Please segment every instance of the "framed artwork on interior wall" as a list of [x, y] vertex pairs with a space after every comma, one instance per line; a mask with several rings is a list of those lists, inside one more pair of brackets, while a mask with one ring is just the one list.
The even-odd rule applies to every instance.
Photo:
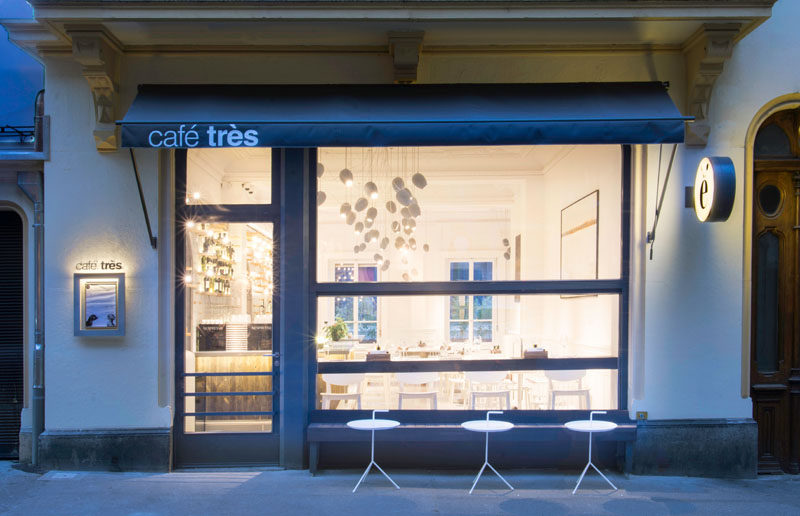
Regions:
[[[599, 190], [595, 190], [568, 205], [561, 210], [560, 257], [560, 280], [585, 280], [598, 279]], [[564, 298], [577, 296], [561, 296]]]
[[125, 332], [125, 273], [115, 273], [113, 274], [74, 274], [74, 336], [122, 336]]

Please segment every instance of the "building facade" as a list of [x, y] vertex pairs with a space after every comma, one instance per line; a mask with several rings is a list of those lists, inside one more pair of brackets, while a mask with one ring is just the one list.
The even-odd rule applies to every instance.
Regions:
[[[44, 131], [46, 122], [42, 112], [36, 112], [36, 104], [41, 108], [42, 97], [37, 95], [43, 87], [43, 66], [7, 39], [0, 40], [0, 93], [3, 99], [0, 103], [0, 186], [3, 190], [0, 212], [3, 244], [2, 268], [3, 272], [2, 315], [0, 343], [0, 459], [18, 458], [20, 454], [21, 411], [26, 399], [30, 399], [30, 381], [26, 374], [30, 362], [25, 350], [30, 350], [33, 342], [33, 322], [27, 318], [36, 311], [26, 295], [33, 286], [34, 256], [27, 251], [32, 248], [34, 232], [31, 228], [34, 218], [34, 208], [27, 194], [34, 193], [30, 188], [39, 182], [46, 150]], [[0, 17], [9, 18], [32, 19], [32, 9], [23, 1], [5, 0], [0, 3]]]
[[[45, 114], [52, 120], [50, 154], [44, 165], [44, 243], [25, 243], [29, 256], [42, 251], [41, 312], [30, 302], [24, 327], [32, 334], [35, 313], [45, 321], [41, 356], [26, 342], [29, 375], [42, 363], [43, 400], [27, 403], [21, 419], [34, 462], [45, 468], [163, 469], [191, 466], [274, 463], [291, 468], [361, 464], [361, 444], [343, 430], [344, 423], [375, 409], [391, 409], [393, 418], [412, 425], [388, 462], [400, 466], [431, 467], [455, 447], [476, 446], [451, 427], [487, 408], [501, 408], [520, 428], [497, 448], [508, 466], [576, 466], [584, 449], [560, 425], [601, 409], [621, 427], [598, 447], [603, 463], [639, 473], [751, 476], [761, 472], [798, 472], [800, 404], [794, 297], [800, 293], [794, 270], [797, 136], [800, 72], [786, 63], [800, 9], [787, 0], [706, 1], [352, 2], [95, 2], [38, 0], [33, 21], [4, 23], [13, 41], [42, 60], [46, 68]], [[732, 210], [716, 222], [700, 222], [694, 210], [726, 201]], [[716, 190], [694, 177], [704, 157], [712, 157]], [[726, 193], [723, 175], [732, 168], [736, 182]]]

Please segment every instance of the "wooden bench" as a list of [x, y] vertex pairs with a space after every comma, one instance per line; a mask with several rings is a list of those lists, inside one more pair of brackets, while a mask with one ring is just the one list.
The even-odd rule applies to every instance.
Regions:
[[[422, 423], [405, 423], [392, 430], [376, 432], [376, 442], [466, 442], [475, 441], [475, 434], [463, 430], [459, 424], [453, 423], [438, 424]], [[370, 439], [365, 432], [351, 429], [342, 422], [311, 422], [308, 427], [307, 437], [309, 444], [309, 469], [312, 475], [316, 473], [318, 468], [320, 444], [330, 442], [366, 442]], [[513, 432], [501, 432], [492, 436], [492, 441], [497, 443], [510, 442], [555, 442], [575, 438], [575, 434], [566, 429], [560, 422], [543, 422], [541, 423], [516, 423]], [[631, 458], [631, 444], [635, 439], [637, 426], [635, 421], [617, 421], [618, 428], [612, 432], [594, 434], [595, 441], [600, 442], [616, 441], [624, 446], [622, 469], [628, 472]]]

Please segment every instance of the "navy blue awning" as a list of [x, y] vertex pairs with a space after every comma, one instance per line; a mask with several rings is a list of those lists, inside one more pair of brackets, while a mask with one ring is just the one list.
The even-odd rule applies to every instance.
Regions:
[[691, 119], [682, 116], [668, 95], [662, 82], [641, 83], [488, 84], [426, 85], [143, 85], [125, 117], [120, 121], [123, 147], [156, 147], [179, 148], [252, 146], [273, 147], [483, 145], [548, 144], [608, 144], [681, 143], [684, 138], [684, 122]]

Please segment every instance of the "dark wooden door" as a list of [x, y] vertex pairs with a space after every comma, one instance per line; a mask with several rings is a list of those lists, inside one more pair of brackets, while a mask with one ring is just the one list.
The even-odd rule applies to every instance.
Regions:
[[773, 163], [769, 166], [757, 167], [754, 185], [753, 281], [751, 355], [751, 390], [754, 417], [758, 424], [759, 473], [800, 472], [800, 352], [798, 344], [800, 337], [800, 288], [798, 262], [800, 255], [800, 168], [793, 170], [780, 168], [789, 164], [787, 159], [783, 164]]
[[17, 458], [19, 444], [20, 416], [23, 405], [23, 276], [22, 222], [17, 212], [0, 210], [0, 458]]

